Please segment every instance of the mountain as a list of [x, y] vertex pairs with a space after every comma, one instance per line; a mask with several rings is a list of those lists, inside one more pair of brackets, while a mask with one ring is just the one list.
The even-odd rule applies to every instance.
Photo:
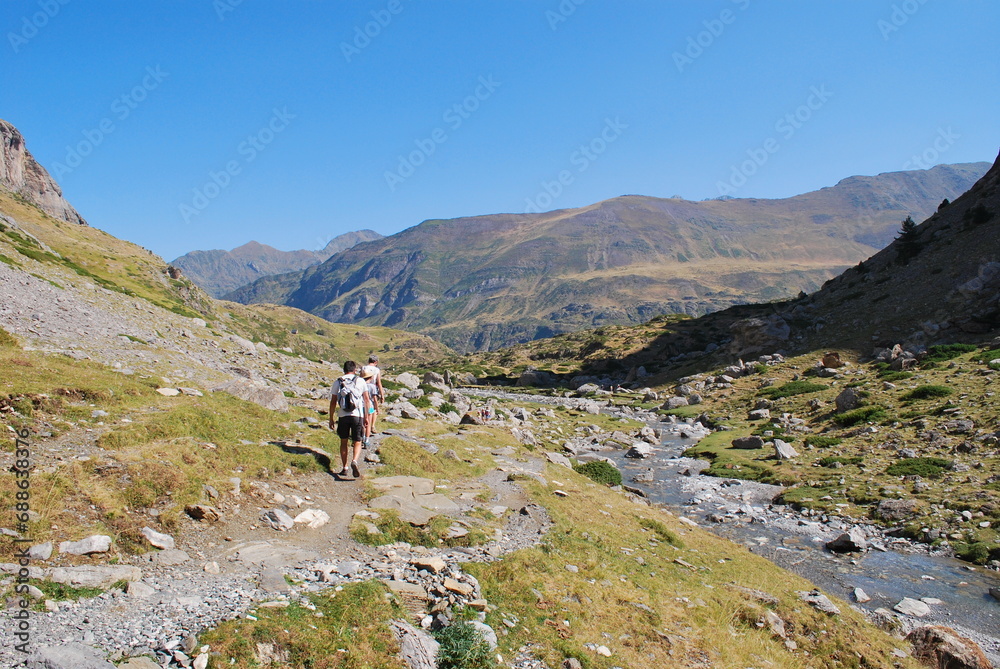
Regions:
[[221, 250], [193, 251], [177, 258], [171, 264], [179, 268], [200, 287], [214, 297], [220, 297], [264, 276], [293, 272], [321, 263], [333, 255], [363, 242], [380, 239], [382, 235], [371, 230], [362, 230], [342, 234], [332, 239], [321, 251], [306, 250], [284, 251], [253, 241], [228, 251]]
[[818, 291], [784, 302], [736, 306], [697, 318], [660, 317], [636, 326], [615, 326], [557, 336], [467, 358], [463, 370], [482, 376], [504, 376], [528, 366], [566, 375], [609, 375], [623, 382], [641, 366], [654, 375], [646, 384], [730, 364], [738, 358], [750, 360], [775, 352], [792, 354], [826, 350], [849, 350], [859, 357], [869, 356], [876, 349], [900, 345], [913, 349], [940, 344], [985, 342], [1000, 335], [1000, 158], [967, 192], [917, 225], [910, 240], [898, 240], [824, 284]]
[[24, 138], [16, 128], [5, 120], [0, 119], [0, 187], [36, 206], [46, 213], [55, 218], [69, 223], [86, 225], [86, 220], [62, 197], [62, 191], [44, 168], [40, 166], [26, 147]]
[[296, 273], [263, 278], [226, 296], [244, 303], [271, 302], [294, 306], [335, 322], [388, 325], [428, 334], [461, 351], [485, 350], [589, 327], [643, 322], [661, 313], [697, 315], [748, 302], [775, 300], [814, 290], [848, 266], [858, 263], [888, 243], [906, 215], [922, 218], [932, 213], [943, 199], [957, 197], [988, 169], [988, 162], [938, 166], [928, 170], [850, 177], [828, 188], [785, 199], [734, 199], [697, 202], [629, 195], [578, 208], [535, 214], [506, 214], [428, 221]]

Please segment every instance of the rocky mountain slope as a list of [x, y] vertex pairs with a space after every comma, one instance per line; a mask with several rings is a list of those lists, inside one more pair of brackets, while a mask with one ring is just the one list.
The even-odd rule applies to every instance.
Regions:
[[0, 118], [0, 187], [36, 206], [54, 218], [70, 223], [86, 225], [86, 221], [82, 217], [62, 196], [62, 191], [45, 169], [40, 166], [26, 147], [24, 138], [16, 127]]
[[173, 260], [170, 265], [178, 267], [196, 284], [214, 297], [219, 298], [262, 277], [296, 271], [321, 263], [333, 255], [363, 242], [381, 239], [382, 235], [371, 230], [361, 230], [342, 234], [330, 240], [323, 249], [317, 251], [309, 250], [281, 251], [270, 246], [253, 241], [228, 251], [220, 250], [192, 251]]
[[577, 209], [522, 215], [506, 214], [426, 222], [300, 272], [261, 279], [227, 296], [243, 303], [273, 302], [291, 305], [334, 321], [387, 325], [427, 333], [460, 350], [485, 349], [605, 324], [638, 323], [662, 313], [700, 314], [740, 303], [771, 300], [811, 291], [840, 271], [871, 255], [889, 240], [903, 218], [928, 216], [944, 198], [954, 198], [965, 190], [989, 167], [985, 162], [866, 177], [851, 177], [829, 188], [781, 200], [738, 199], [699, 202], [628, 195]]

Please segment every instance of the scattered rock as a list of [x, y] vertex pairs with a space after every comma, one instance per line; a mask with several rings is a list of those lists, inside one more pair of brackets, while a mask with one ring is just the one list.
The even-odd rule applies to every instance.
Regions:
[[138, 567], [122, 565], [93, 566], [85, 565], [72, 567], [57, 567], [52, 569], [48, 577], [52, 582], [59, 583], [76, 587], [107, 588], [119, 581], [138, 581], [141, 577], [141, 571]]
[[428, 633], [415, 627], [409, 623], [401, 620], [395, 620], [389, 625], [400, 647], [399, 656], [410, 669], [436, 669], [439, 646], [438, 642]]
[[326, 524], [330, 521], [330, 517], [328, 513], [322, 510], [314, 509], [308, 509], [298, 514], [292, 522], [305, 524], [309, 529], [316, 529]]
[[863, 533], [859, 528], [852, 528], [846, 533], [841, 534], [837, 538], [826, 543], [826, 548], [831, 551], [837, 553], [863, 552], [867, 550], [867, 542]]
[[779, 439], [775, 439], [773, 440], [775, 451], [775, 457], [780, 460], [789, 460], [798, 456], [799, 455], [795, 449], [789, 444]]
[[40, 648], [30, 655], [27, 661], [27, 668], [32, 669], [115, 669], [114, 665], [106, 660], [103, 654], [91, 647], [78, 643], [68, 643], [58, 646], [49, 646]]
[[853, 596], [856, 602], [861, 603], [866, 603], [871, 601], [871, 597], [860, 587], [853, 588]]
[[173, 537], [167, 534], [158, 532], [148, 527], [144, 527], [141, 531], [142, 534], [151, 545], [157, 548], [164, 549], [171, 549], [175, 547], [175, 541]]
[[633, 444], [631, 448], [626, 452], [624, 458], [643, 459], [651, 456], [653, 452], [652, 448], [649, 444], [638, 442]]
[[918, 617], [922, 617], [930, 613], [930, 607], [925, 603], [919, 600], [905, 597], [892, 608], [903, 615]]
[[838, 615], [841, 613], [838, 607], [826, 596], [821, 593], [817, 589], [810, 592], [798, 592], [801, 600], [811, 605], [818, 610], [822, 612], [834, 615]]
[[842, 413], [856, 409], [861, 406], [863, 399], [859, 391], [855, 388], [846, 388], [838, 394], [835, 400], [836, 409], [837, 413]]
[[112, 540], [110, 536], [104, 535], [93, 535], [82, 540], [75, 542], [61, 542], [59, 546], [59, 552], [77, 555], [89, 555], [99, 553], [104, 553], [109, 552]]
[[215, 507], [197, 504], [199, 505], [187, 505], [184, 512], [193, 519], [208, 522], [217, 522], [222, 516]]
[[262, 513], [263, 520], [269, 524], [274, 529], [280, 531], [286, 531], [294, 528], [294, 520], [284, 511], [280, 509], [269, 509]]
[[979, 646], [973, 641], [960, 635], [951, 628], [940, 626], [925, 626], [914, 629], [905, 638], [913, 644], [914, 657], [926, 664], [941, 669], [991, 669], [991, 664]]
[[732, 447], [738, 449], [758, 449], [763, 448], [765, 442], [762, 437], [754, 435], [755, 436], [747, 436], [734, 439], [731, 443]]

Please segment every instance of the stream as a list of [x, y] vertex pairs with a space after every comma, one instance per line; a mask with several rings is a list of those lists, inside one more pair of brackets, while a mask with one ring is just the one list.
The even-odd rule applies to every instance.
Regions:
[[[755, 553], [807, 579], [826, 592], [871, 612], [881, 608], [891, 610], [902, 598], [929, 599], [930, 613], [921, 618], [906, 617], [910, 627], [932, 624], [948, 626], [977, 642], [995, 666], [1000, 667], [1000, 603], [989, 594], [990, 587], [1000, 589], [1000, 573], [945, 556], [928, 554], [925, 545], [868, 534], [873, 548], [864, 553], [836, 554], [825, 549], [825, 543], [847, 531], [851, 525], [837, 518], [806, 517], [785, 506], [770, 504], [780, 487], [745, 481], [698, 475], [709, 463], [681, 456], [698, 438], [681, 436], [681, 432], [694, 433], [683, 424], [649, 423], [662, 431], [661, 442], [645, 459], [626, 458], [624, 450], [597, 451], [594, 455], [614, 461], [622, 472], [624, 484], [642, 491], [648, 499], [696, 522], [701, 527], [746, 547]], [[560, 398], [531, 396], [507, 392], [463, 389], [467, 394], [541, 404], [570, 403]], [[872, 600], [861, 604], [854, 599], [854, 588], [862, 588]]]

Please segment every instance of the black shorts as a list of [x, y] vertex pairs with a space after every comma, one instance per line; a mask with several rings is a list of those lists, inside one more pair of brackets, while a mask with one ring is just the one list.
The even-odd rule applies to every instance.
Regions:
[[362, 441], [364, 431], [362, 418], [357, 416], [346, 416], [338, 419], [337, 428], [337, 434], [342, 439], [348, 439], [352, 441]]

